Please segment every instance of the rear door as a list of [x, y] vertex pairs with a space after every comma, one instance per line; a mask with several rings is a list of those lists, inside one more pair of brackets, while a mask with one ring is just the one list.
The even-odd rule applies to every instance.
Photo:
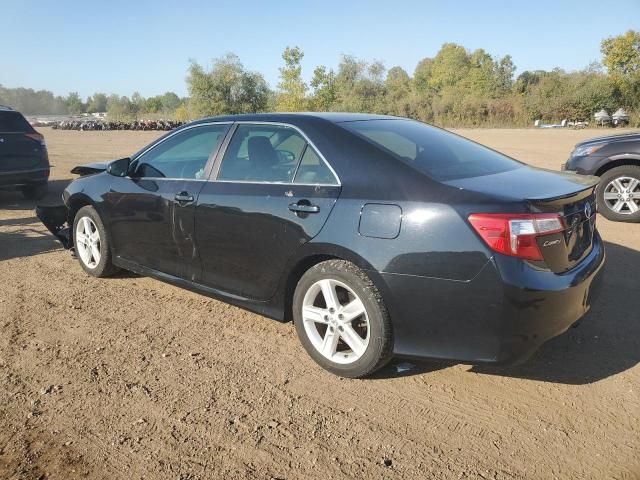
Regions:
[[5, 172], [18, 172], [42, 167], [43, 151], [44, 147], [40, 138], [31, 137], [28, 135], [37, 134], [31, 126], [23, 116], [19, 112], [11, 111], [0, 111], [0, 173]]
[[238, 123], [229, 141], [220, 164], [215, 167], [211, 180], [205, 184], [199, 195], [196, 210], [196, 240], [202, 264], [202, 284], [250, 299], [265, 300], [271, 297], [289, 259], [300, 246], [318, 234], [329, 215], [340, 192], [340, 186], [337, 177], [328, 164], [301, 131], [291, 126], [271, 123]]

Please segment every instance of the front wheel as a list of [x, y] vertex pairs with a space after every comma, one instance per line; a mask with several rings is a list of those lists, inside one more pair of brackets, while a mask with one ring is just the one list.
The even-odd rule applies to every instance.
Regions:
[[318, 264], [307, 271], [300, 280], [294, 293], [293, 306], [294, 323], [299, 338], [306, 351], [320, 366], [331, 372], [344, 377], [355, 378], [366, 376], [383, 367], [392, 357], [393, 338], [389, 315], [379, 292], [365, 273], [354, 265], [342, 260], [330, 260]]
[[73, 231], [73, 238], [76, 255], [82, 267], [86, 273], [95, 277], [107, 277], [117, 272], [118, 268], [114, 266], [111, 260], [111, 253], [105, 228], [100, 217], [96, 211], [92, 206], [84, 206], [78, 210], [74, 220]]
[[597, 189], [598, 211], [607, 218], [614, 221], [635, 222], [640, 222], [640, 166], [632, 165], [627, 165], [615, 168], [606, 172], [601, 178]]

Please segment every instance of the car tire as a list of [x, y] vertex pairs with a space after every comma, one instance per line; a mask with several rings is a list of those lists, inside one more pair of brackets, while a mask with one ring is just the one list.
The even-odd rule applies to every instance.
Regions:
[[634, 165], [624, 165], [626, 166], [617, 167], [607, 171], [601, 176], [597, 191], [598, 212], [608, 219], [613, 221], [628, 222], [640, 222], [640, 166]]
[[[351, 263], [343, 260], [328, 260], [311, 267], [301, 278], [296, 288], [292, 304], [294, 323], [299, 338], [307, 353], [323, 368], [337, 375], [350, 378], [358, 378], [366, 376], [385, 366], [392, 357], [393, 345], [392, 325], [381, 295], [366, 273]], [[328, 302], [326, 297], [333, 297]]]
[[84, 206], [78, 210], [73, 223], [73, 237], [75, 252], [79, 262], [85, 272], [92, 276], [101, 278], [111, 276], [119, 270], [112, 262], [111, 252], [107, 234], [104, 225], [95, 209], [91, 206]]
[[40, 200], [46, 196], [48, 192], [48, 184], [44, 184], [30, 185], [22, 187], [21, 191], [25, 199], [30, 200]]

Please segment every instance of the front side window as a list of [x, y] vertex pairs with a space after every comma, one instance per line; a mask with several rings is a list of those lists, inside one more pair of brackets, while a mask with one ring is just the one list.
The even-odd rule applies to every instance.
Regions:
[[441, 181], [495, 174], [519, 168], [524, 164], [483, 146], [446, 131], [415, 121], [390, 119], [347, 122], [342, 124], [346, 129], [364, 138], [433, 179]]
[[210, 154], [217, 148], [229, 126], [222, 124], [216, 125], [205, 125], [187, 129], [170, 137], [136, 159], [132, 175], [136, 177], [144, 177], [182, 179], [192, 179], [196, 180], [204, 178], [205, 167]]
[[218, 180], [290, 183], [293, 179], [297, 167], [306, 146], [306, 141], [302, 135], [293, 128], [279, 125], [265, 125], [241, 124], [237, 128], [225, 152], [218, 176]]

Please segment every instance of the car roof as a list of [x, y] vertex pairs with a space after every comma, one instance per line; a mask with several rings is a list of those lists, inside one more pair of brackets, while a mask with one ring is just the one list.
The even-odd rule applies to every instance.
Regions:
[[340, 123], [356, 121], [378, 120], [391, 119], [399, 119], [403, 118], [383, 115], [360, 113], [338, 112], [275, 112], [273, 113], [241, 114], [237, 115], [230, 115], [206, 117], [192, 122], [192, 124], [204, 123], [214, 121], [257, 121], [280, 122], [291, 122], [302, 121], [312, 119], [320, 119], [328, 121], [332, 123]]

